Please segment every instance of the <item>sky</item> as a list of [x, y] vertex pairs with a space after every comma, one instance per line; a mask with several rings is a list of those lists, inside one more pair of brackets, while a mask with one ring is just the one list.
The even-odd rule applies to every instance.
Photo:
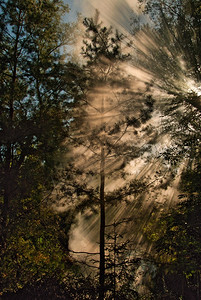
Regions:
[[128, 31], [130, 26], [131, 21], [131, 17], [134, 13], [138, 11], [137, 6], [137, 0], [100, 0], [102, 1], [96, 0], [64, 0], [68, 4], [71, 10], [69, 17], [73, 20], [76, 16], [77, 13], [81, 13], [85, 17], [89, 17], [93, 16], [96, 8], [100, 12], [101, 20], [103, 20], [106, 25], [112, 25], [113, 27], [123, 31], [125, 30]]

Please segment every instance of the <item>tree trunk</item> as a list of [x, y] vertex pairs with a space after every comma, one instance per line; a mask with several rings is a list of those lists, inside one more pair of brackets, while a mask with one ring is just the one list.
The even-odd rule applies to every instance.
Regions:
[[101, 151], [101, 161], [100, 180], [100, 275], [99, 279], [100, 287], [99, 296], [99, 300], [103, 300], [104, 298], [104, 292], [105, 286], [104, 288], [105, 274], [105, 199], [104, 195], [105, 183], [105, 153], [104, 146], [102, 146]]
[[[99, 300], [104, 300], [105, 288], [105, 146], [104, 141], [103, 139], [103, 143], [101, 146], [100, 168], [100, 262], [99, 269], [100, 267], [99, 280]], [[104, 110], [104, 97], [103, 96], [102, 101], [101, 114], [102, 112], [101, 121], [101, 126], [103, 126]]]
[[5, 160], [5, 164], [4, 171], [5, 169], [4, 178], [4, 188], [3, 186], [4, 192], [3, 200], [2, 217], [2, 238], [3, 244], [5, 244], [6, 236], [7, 226], [9, 215], [10, 193], [13, 188], [14, 187], [10, 186], [14, 184], [11, 179], [11, 169], [13, 166], [13, 145], [12, 141], [13, 137], [13, 129], [14, 109], [15, 89], [17, 77], [18, 54], [18, 48], [20, 35], [21, 21], [21, 11], [19, 11], [16, 35], [15, 37], [15, 41], [13, 49], [13, 65], [12, 78], [10, 86], [9, 105], [9, 113], [8, 132], [10, 136], [10, 140], [8, 142], [6, 146], [7, 148]]

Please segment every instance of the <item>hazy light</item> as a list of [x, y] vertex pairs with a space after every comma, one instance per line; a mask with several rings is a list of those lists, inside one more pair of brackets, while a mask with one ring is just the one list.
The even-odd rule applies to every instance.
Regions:
[[[148, 30], [141, 31], [135, 38], [130, 35], [131, 30], [130, 25], [130, 18], [133, 8], [133, 16], [138, 13], [136, 1], [128, 0], [83, 0], [75, 0], [75, 4], [82, 9], [84, 16], [93, 16], [96, 7], [100, 12], [100, 18], [106, 25], [110, 25], [127, 35], [127, 40], [132, 39], [134, 44], [129, 50], [134, 58], [138, 55], [145, 58], [149, 61], [151, 51], [165, 55], [169, 64], [165, 65], [171, 70], [166, 75], [160, 61], [155, 61], [156, 73], [153, 71], [136, 63], [137, 59], [128, 64], [122, 64], [121, 69], [130, 76], [130, 91], [134, 93], [142, 93], [143, 96], [149, 93], [159, 101], [168, 101], [169, 97], [174, 97], [174, 92], [185, 96], [189, 93], [195, 93], [198, 97], [201, 96], [201, 87], [192, 79], [190, 79], [186, 76], [187, 72], [185, 63], [180, 57], [181, 53], [174, 57], [171, 52], [168, 46], [161, 46], [160, 41], [160, 37]], [[174, 180], [171, 181], [170, 170], [170, 165], [164, 163], [162, 156], [163, 151], [170, 146], [171, 141], [169, 136], [161, 134], [158, 138], [156, 143], [150, 147], [149, 153], [144, 152], [144, 156], [131, 161], [126, 167], [126, 170], [129, 174], [125, 179], [117, 178], [113, 172], [115, 165], [108, 162], [108, 174], [112, 175], [107, 182], [106, 190], [111, 191], [124, 184], [126, 180], [133, 178], [140, 179], [145, 176], [149, 184], [152, 182], [154, 189], [146, 193], [140, 198], [136, 197], [128, 206], [119, 202], [116, 207], [108, 207], [108, 214], [110, 218], [107, 222], [112, 223], [113, 219], [131, 216], [135, 219], [142, 217], [140, 224], [136, 225], [132, 223], [132, 226], [127, 228], [128, 234], [132, 233], [132, 237], [137, 244], [142, 238], [143, 232], [143, 227], [148, 221], [156, 206], [162, 210], [173, 206], [178, 200], [178, 192], [177, 188], [181, 173], [185, 163], [178, 169]], [[94, 214], [89, 218], [87, 211], [85, 215], [78, 215], [78, 226], [72, 227], [72, 234], [70, 240], [70, 247], [78, 252], [82, 248], [87, 251], [97, 250], [99, 223], [99, 216]], [[111, 108], [108, 101], [104, 118], [111, 121], [111, 125], [118, 120], [121, 106], [117, 105], [115, 110], [110, 110], [116, 100], [116, 95], [120, 95], [122, 91], [113, 91], [109, 88], [97, 87], [88, 93], [88, 96], [91, 104], [86, 112], [86, 120], [90, 132], [100, 121], [102, 117], [99, 112], [102, 97], [110, 96], [111, 104]], [[99, 163], [99, 158], [97, 161], [86, 146], [78, 149], [74, 149], [74, 154], [81, 158], [77, 160], [77, 166], [94, 169], [94, 165]], [[133, 139], [133, 145], [143, 146], [149, 144], [149, 139], [140, 132], [137, 136], [132, 133], [124, 136], [124, 139]], [[156, 113], [150, 122], [151, 126], [160, 127], [160, 114]], [[98, 183], [98, 176], [89, 179], [91, 182], [91, 187], [97, 187]], [[147, 91], [147, 86], [152, 82], [152, 87]], [[96, 155], [101, 156], [98, 149]], [[148, 155], [156, 156], [149, 159]], [[79, 45], [82, 39], [80, 36]], [[160, 74], [165, 77], [160, 78]], [[124, 99], [120, 99], [122, 104]], [[162, 176], [158, 175], [161, 171]], [[164, 89], [164, 81], [166, 85]]]

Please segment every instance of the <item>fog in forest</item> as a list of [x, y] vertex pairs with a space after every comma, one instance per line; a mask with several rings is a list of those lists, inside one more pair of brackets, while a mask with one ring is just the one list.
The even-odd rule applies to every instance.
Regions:
[[43, 289], [51, 299], [89, 299], [93, 300], [142, 299], [199, 300], [201, 296], [200, 257], [200, 172], [201, 86], [200, 23], [201, 7], [198, 0], [173, 1], [145, 0], [43, 0], [23, 1], [5, 0], [0, 3], [0, 57], [1, 61], [0, 84], [0, 192], [0, 258], [2, 265], [0, 272], [0, 296], [6, 299], [15, 294], [24, 299], [30, 293], [43, 298]]
[[[100, 14], [100, 19], [104, 25], [113, 27], [113, 31], [117, 30], [125, 36], [123, 51], [130, 54], [131, 58], [128, 62], [122, 63], [118, 66], [122, 75], [130, 79], [122, 86], [121, 78], [117, 83], [118, 87], [111, 88], [106, 85], [94, 88], [88, 95], [88, 104], [85, 114], [88, 133], [101, 122], [106, 122], [109, 127], [118, 121], [124, 106], [128, 105], [135, 107], [135, 117], [139, 112], [142, 106], [141, 99], [147, 95], [152, 95], [156, 101], [155, 105], [156, 109], [152, 115], [151, 119], [141, 126], [136, 134], [132, 128], [128, 128], [121, 138], [121, 142], [132, 143], [133, 147], [147, 148], [141, 156], [130, 161], [125, 167], [126, 177], [119, 176], [115, 171], [123, 162], [120, 156], [115, 160], [106, 158], [106, 171], [107, 175], [105, 191], [110, 192], [124, 186], [133, 179], [146, 180], [146, 184], [152, 186], [141, 195], [129, 200], [129, 206], [121, 202], [112, 208], [108, 207], [106, 214], [108, 224], [126, 217], [133, 218], [134, 223], [130, 223], [127, 229], [128, 235], [132, 234], [132, 238], [138, 246], [142, 241], [143, 229], [155, 209], [159, 213], [174, 205], [178, 200], [178, 192], [177, 187], [179, 179], [185, 165], [185, 159], [175, 171], [175, 178], [171, 180], [170, 167], [163, 157], [163, 152], [173, 143], [169, 134], [163, 132], [163, 125], [165, 117], [161, 111], [161, 107], [165, 106], [173, 96], [174, 91], [184, 94], [192, 92], [199, 94], [200, 92], [195, 80], [188, 77], [185, 63], [182, 59], [182, 53], [174, 49], [175, 45], [169, 46], [172, 37], [170, 32], [164, 37], [167, 47], [158, 35], [146, 27], [134, 35], [133, 19], [140, 20], [141, 24], [153, 25], [150, 19], [142, 14], [138, 5], [133, 1], [75, 1], [74, 5], [80, 12], [89, 17], [93, 17], [97, 9]], [[78, 222], [72, 228], [70, 240], [70, 248], [75, 251], [83, 250], [87, 252], [97, 251], [98, 243], [99, 215], [93, 214], [90, 210], [78, 216]], [[99, 148], [95, 154], [91, 150], [88, 144], [75, 148], [72, 152], [76, 159], [76, 164], [78, 168], [87, 170], [100, 168]], [[171, 69], [170, 74], [163, 74], [163, 65], [158, 65], [155, 71], [145, 65], [146, 60], [150, 60], [150, 56], [152, 52], [164, 54]], [[95, 176], [86, 178], [90, 187], [97, 188], [99, 184], [98, 171]], [[105, 101], [104, 113], [100, 114], [102, 97]], [[79, 53], [81, 44], [82, 36], [75, 47]], [[151, 134], [144, 131], [147, 127], [151, 127]], [[135, 219], [141, 220], [140, 224], [135, 225]], [[123, 97], [125, 89], [127, 99]], [[56, 207], [59, 211], [59, 202]], [[127, 94], [134, 95], [129, 98]], [[130, 110], [127, 114], [134, 113]], [[118, 140], [118, 136], [113, 139]], [[162, 73], [164, 78], [160, 77]], [[169, 76], [168, 80], [165, 76]]]

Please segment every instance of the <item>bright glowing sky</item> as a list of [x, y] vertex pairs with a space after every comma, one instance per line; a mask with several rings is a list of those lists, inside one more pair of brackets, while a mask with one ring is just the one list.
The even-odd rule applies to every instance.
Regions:
[[96, 0], [64, 0], [68, 4], [71, 10], [69, 17], [70, 20], [75, 18], [77, 13], [82, 13], [84, 17], [88, 17], [93, 16], [95, 9], [99, 10], [101, 16], [101, 20], [105, 20], [104, 21], [106, 25], [111, 25], [116, 28], [121, 29], [129, 30], [129, 28], [131, 21], [131, 17], [133, 13], [137, 11], [137, 0], [100, 0], [102, 1]]

